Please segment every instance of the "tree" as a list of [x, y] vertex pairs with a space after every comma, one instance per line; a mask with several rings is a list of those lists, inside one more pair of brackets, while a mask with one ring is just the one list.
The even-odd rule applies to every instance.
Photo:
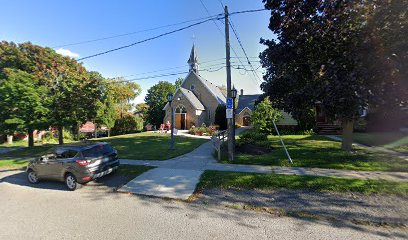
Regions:
[[107, 91], [111, 96], [116, 105], [117, 119], [122, 117], [128, 112], [132, 109], [133, 105], [131, 103], [132, 100], [141, 94], [142, 88], [136, 83], [130, 82], [123, 78], [115, 78], [109, 80], [107, 86]]
[[[115, 104], [113, 100], [113, 97], [107, 89], [108, 82], [99, 75], [101, 79], [101, 83], [100, 87], [101, 95], [99, 100], [97, 103], [97, 111], [95, 120], [95, 124], [100, 125], [104, 125], [107, 127], [108, 131], [108, 136], [110, 136], [111, 129], [113, 128], [115, 124], [116, 116]], [[96, 74], [98, 73], [93, 73]]]
[[137, 114], [144, 120], [145, 120], [149, 106], [145, 103], [140, 103], [136, 105], [136, 109], [135, 114]]
[[184, 79], [180, 77], [181, 78], [179, 78], [175, 81], [175, 85], [176, 89], [180, 88], [182, 83], [184, 80]]
[[220, 130], [223, 130], [227, 129], [227, 125], [226, 110], [226, 105], [222, 104], [219, 104], [216, 109], [215, 114], [215, 119], [214, 121], [216, 125], [218, 125]]
[[269, 99], [270, 98], [265, 98], [258, 104], [257, 104], [255, 109], [252, 114], [251, 119], [252, 123], [256, 129], [264, 133], [271, 133], [275, 132], [275, 127], [274, 129], [273, 121], [275, 121], [279, 120], [282, 116], [281, 112], [277, 109], [272, 107], [272, 105]]
[[0, 94], [3, 98], [0, 102], [0, 112], [2, 113], [0, 116], [0, 131], [11, 135], [15, 132], [28, 132], [29, 139], [28, 146], [34, 146], [34, 137], [33, 133], [35, 129], [43, 129], [47, 127], [48, 102], [47, 93], [47, 89], [43, 86], [38, 86], [35, 78], [31, 75], [23, 71], [15, 69], [5, 68], [1, 74], [0, 81]]
[[[398, 26], [407, 26], [406, 11], [408, 2], [403, 4], [399, 1], [343, 1], [339, 0], [325, 1], [302, 1], [264, 0], [265, 6], [271, 13], [269, 28], [278, 36], [277, 40], [260, 40], [268, 47], [261, 55], [261, 63], [268, 70], [264, 76], [265, 82], [260, 86], [275, 105], [283, 108], [297, 118], [304, 116], [303, 111], [309, 112], [313, 108], [316, 101], [320, 101], [325, 112], [332, 119], [336, 118], [341, 119], [343, 127], [343, 137], [342, 150], [351, 151], [353, 124], [359, 110], [372, 102], [377, 101], [390, 106], [406, 104], [407, 93], [401, 91], [405, 85], [397, 79], [404, 79], [401, 74], [390, 80], [391, 73], [397, 72], [395, 67], [388, 64], [383, 64], [384, 59], [392, 59], [392, 54], [397, 52], [403, 55], [402, 59], [406, 59], [407, 42], [398, 41], [394, 49], [385, 42], [378, 42], [377, 33], [385, 39], [392, 38], [390, 32], [399, 37], [406, 35], [406, 29]], [[392, 101], [387, 100], [384, 93], [390, 88], [396, 92]], [[367, 61], [373, 61], [371, 66], [378, 69], [369, 73]], [[383, 71], [388, 75], [377, 77], [377, 71]], [[370, 46], [380, 44], [376, 50]]]
[[68, 57], [64, 57], [58, 54], [52, 48], [46, 48], [28, 43], [15, 44], [4, 41], [0, 43], [0, 72], [7, 68], [19, 69], [31, 75], [37, 82], [38, 87], [45, 87], [47, 90], [47, 98], [50, 102], [49, 107], [48, 124], [57, 128], [59, 132], [59, 143], [63, 144], [63, 128], [75, 126], [88, 120], [96, 117], [97, 102], [100, 97], [100, 80], [93, 75], [88, 73], [84, 67], [73, 59]]
[[164, 81], [160, 81], [159, 83], [153, 86], [149, 89], [145, 98], [145, 102], [149, 107], [147, 111], [146, 121], [151, 124], [155, 126], [159, 126], [163, 121], [165, 114], [163, 109], [168, 101], [167, 102], [167, 97], [168, 93], [174, 94], [176, 88], [173, 84]]

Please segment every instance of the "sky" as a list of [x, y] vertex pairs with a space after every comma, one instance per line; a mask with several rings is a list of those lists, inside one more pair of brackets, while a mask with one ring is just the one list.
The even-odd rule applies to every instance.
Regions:
[[[198, 22], [197, 20], [224, 12], [221, 3], [228, 6], [230, 12], [263, 8], [262, 0], [176, 0], [100, 1], [92, 0], [85, 1], [21, 0], [0, 0], [1, 11], [0, 20], [0, 40], [11, 41], [19, 43], [28, 41], [41, 46], [51, 47], [61, 54], [70, 56], [77, 59], [142, 40]], [[146, 93], [149, 88], [160, 81], [174, 82], [179, 77], [185, 77], [188, 70], [187, 62], [193, 43], [195, 44], [200, 62], [200, 76], [218, 85], [226, 85], [225, 54], [224, 22], [220, 20], [213, 20], [173, 34], [117, 51], [81, 61], [88, 70], [100, 72], [104, 77], [110, 78], [123, 76], [127, 79], [132, 79], [142, 87], [142, 94], [135, 99], [135, 103], [143, 102]], [[232, 81], [237, 89], [244, 89], [244, 94], [253, 94], [262, 93], [259, 87], [263, 71], [259, 62], [258, 54], [266, 48], [259, 43], [260, 38], [270, 39], [275, 37], [268, 28], [270, 12], [264, 11], [253, 13], [239, 14], [229, 17], [258, 76], [253, 75], [242, 50], [233, 32], [230, 30], [232, 73]], [[153, 78], [148, 77], [175, 74], [176, 75]]]

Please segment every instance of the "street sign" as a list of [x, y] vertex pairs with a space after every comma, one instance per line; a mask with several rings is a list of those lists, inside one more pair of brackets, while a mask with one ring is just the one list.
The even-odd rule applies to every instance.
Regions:
[[226, 108], [228, 109], [232, 109], [233, 107], [233, 99], [232, 98], [228, 98], [227, 101]]
[[227, 108], [226, 111], [226, 118], [228, 119], [232, 119], [233, 117], [233, 109], [231, 109]]

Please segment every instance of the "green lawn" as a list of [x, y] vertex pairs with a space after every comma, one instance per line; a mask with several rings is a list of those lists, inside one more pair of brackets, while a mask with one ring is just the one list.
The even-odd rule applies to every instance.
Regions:
[[354, 137], [354, 141], [360, 143], [370, 146], [379, 146], [394, 150], [399, 152], [408, 154], [408, 134], [406, 134], [399, 132], [379, 132], [375, 133], [355, 133], [353, 137]]
[[[307, 167], [326, 168], [373, 171], [375, 170], [384, 171], [408, 171], [408, 166], [407, 162], [401, 159], [382, 152], [375, 152], [360, 148], [355, 149], [352, 153], [345, 152], [340, 149], [341, 143], [322, 136], [308, 135], [285, 135], [283, 139], [293, 160], [293, 166], [289, 163], [284, 150], [277, 136], [270, 136], [268, 137], [274, 150], [270, 153], [262, 155], [251, 155], [239, 153], [235, 156], [234, 164], [256, 164], [263, 165], [284, 166]], [[227, 157], [225, 147], [224, 149], [222, 159], [223, 164], [227, 162]]]
[[26, 146], [28, 145], [27, 141], [21, 140], [17, 140], [19, 141], [13, 141], [13, 143], [12, 144], [8, 144], [7, 142], [0, 144], [0, 149], [3, 148], [15, 147]]
[[210, 189], [214, 188], [225, 189], [231, 188], [238, 189], [262, 189], [267, 190], [284, 188], [287, 189], [304, 189], [320, 191], [343, 192], [358, 192], [366, 194], [376, 193], [385, 194], [408, 195], [408, 182], [397, 182], [378, 180], [369, 180], [351, 179], [330, 177], [298, 176], [271, 174], [242, 173], [236, 172], [210, 171], [207, 169], [201, 177], [196, 189], [196, 192], [200, 192], [204, 189]]
[[[117, 149], [120, 158], [130, 159], [151, 160], [165, 160], [188, 153], [208, 140], [202, 139], [175, 136], [175, 150], [169, 150], [170, 137], [171, 136], [157, 133], [149, 133], [145, 132], [145, 133], [130, 134], [98, 139], [95, 141], [103, 141], [111, 144]], [[27, 157], [36, 157], [53, 146], [54, 145], [45, 145], [41, 146], [28, 147], [18, 150], [3, 154], [0, 154], [0, 158], [10, 157], [14, 158]]]
[[0, 170], [3, 169], [20, 169], [26, 167], [28, 165], [28, 161], [20, 160], [0, 160]]

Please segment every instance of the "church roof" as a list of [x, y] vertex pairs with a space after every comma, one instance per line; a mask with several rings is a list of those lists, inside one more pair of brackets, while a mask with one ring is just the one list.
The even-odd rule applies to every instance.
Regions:
[[187, 62], [189, 64], [198, 63], [198, 57], [195, 47], [194, 43], [191, 50], [190, 56]]
[[254, 111], [255, 107], [255, 101], [262, 95], [256, 94], [258, 95], [241, 95], [239, 96], [238, 105], [236, 111], [237, 114], [239, 114], [243, 109], [248, 108], [252, 111]]
[[[199, 99], [195, 96], [193, 92], [187, 89], [181, 87], [179, 88], [178, 88], [174, 94], [174, 98], [176, 98], [178, 97], [178, 93], [181, 92], [192, 105], [196, 110], [205, 110], [205, 108], [204, 106]], [[167, 103], [163, 109], [164, 110], [166, 110], [169, 104]]]
[[226, 104], [226, 98], [219, 88], [216, 85], [205, 79], [198, 74], [192, 71], [189, 74], [186, 78], [186, 80], [189, 76], [191, 74], [200, 80], [207, 88], [211, 93], [217, 100], [220, 104]]
[[179, 88], [179, 91], [181, 91], [185, 97], [186, 97], [196, 110], [205, 110], [205, 108], [203, 104], [200, 101], [194, 94], [194, 93], [187, 89], [183, 88]]

